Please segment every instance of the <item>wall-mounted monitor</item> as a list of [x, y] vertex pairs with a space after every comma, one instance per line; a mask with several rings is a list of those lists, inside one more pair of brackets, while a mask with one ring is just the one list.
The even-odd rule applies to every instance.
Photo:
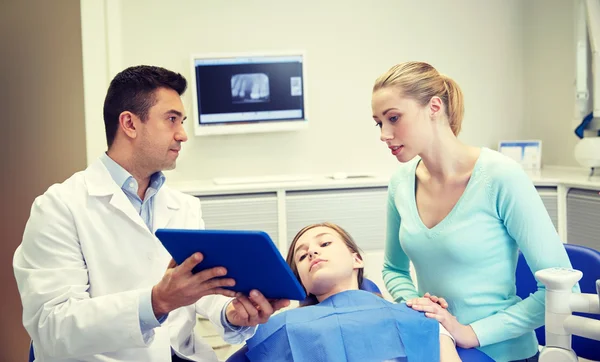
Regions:
[[234, 54], [208, 54], [192, 56], [192, 81], [191, 88], [193, 99], [193, 118], [195, 126], [195, 134], [200, 136], [204, 135], [284, 131], [301, 129], [307, 126], [305, 85], [305, 57], [303, 52], [288, 52], [284, 53]]

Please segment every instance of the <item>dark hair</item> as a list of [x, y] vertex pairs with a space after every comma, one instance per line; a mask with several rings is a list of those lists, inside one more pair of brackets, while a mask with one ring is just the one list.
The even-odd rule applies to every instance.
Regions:
[[154, 66], [141, 65], [127, 68], [116, 75], [111, 82], [106, 95], [103, 111], [107, 143], [110, 148], [114, 140], [119, 124], [119, 117], [122, 112], [129, 111], [136, 115], [143, 121], [147, 120], [149, 110], [156, 102], [156, 98], [153, 93], [159, 88], [165, 88], [175, 90], [179, 95], [183, 94], [187, 87], [187, 81], [182, 75], [160, 67]]
[[[290, 267], [297, 280], [302, 284], [294, 258], [294, 253], [296, 245], [300, 237], [307, 231], [316, 227], [326, 227], [331, 229], [338, 233], [350, 251], [357, 254], [360, 259], [363, 260], [360, 249], [349, 233], [338, 225], [330, 222], [324, 222], [306, 226], [297, 233], [290, 245], [286, 259], [287, 263]], [[318, 303], [315, 296], [309, 293], [306, 300], [300, 303], [303, 306], [311, 305]], [[358, 269], [357, 277], [358, 287], [360, 288], [363, 282], [364, 268]]]

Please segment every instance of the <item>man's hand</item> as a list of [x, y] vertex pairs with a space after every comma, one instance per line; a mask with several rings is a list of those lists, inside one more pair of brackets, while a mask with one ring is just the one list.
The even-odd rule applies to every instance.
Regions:
[[290, 301], [286, 299], [271, 300], [267, 300], [261, 293], [253, 289], [248, 297], [240, 293], [237, 294], [235, 299], [228, 305], [226, 312], [226, 317], [229, 323], [236, 326], [255, 326], [266, 322], [274, 312], [282, 308], [289, 306]]
[[427, 317], [435, 319], [447, 329], [450, 334], [454, 337], [457, 346], [464, 348], [474, 348], [479, 346], [479, 342], [477, 337], [471, 326], [463, 325], [446, 309], [439, 304], [435, 302], [429, 296], [422, 298], [415, 298], [406, 303], [411, 308], [418, 311], [424, 312]]
[[235, 292], [222, 288], [226, 286], [235, 286], [235, 281], [230, 278], [221, 278], [227, 274], [226, 268], [220, 267], [216, 267], [193, 274], [192, 269], [204, 259], [202, 253], [195, 253], [187, 259], [179, 266], [172, 260], [161, 281], [152, 288], [152, 307], [156, 317], [158, 318], [180, 307], [190, 305], [194, 303], [204, 296], [214, 294], [219, 294], [230, 297], [235, 297]]

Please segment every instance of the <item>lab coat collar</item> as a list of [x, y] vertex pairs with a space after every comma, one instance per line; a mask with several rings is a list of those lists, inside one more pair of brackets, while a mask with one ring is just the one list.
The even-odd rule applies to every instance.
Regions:
[[[89, 195], [93, 197], [99, 197], [113, 195], [109, 203], [122, 212], [138, 225], [147, 230], [148, 229], [143, 220], [137, 213], [134, 207], [121, 189], [112, 178], [110, 174], [100, 159], [94, 162], [85, 170], [84, 175]], [[153, 228], [152, 232], [159, 228], [164, 228], [176, 211], [181, 207], [180, 202], [164, 184], [154, 197]]]
[[84, 172], [85, 180], [87, 187], [89, 196], [103, 196], [112, 195], [122, 190], [121, 189], [112, 178], [110, 174], [100, 159], [95, 160]]
[[173, 196], [171, 192], [167, 192], [167, 189], [163, 186], [155, 196], [154, 202], [153, 227], [153, 232], [160, 228], [165, 228], [168, 224], [171, 218], [175, 213], [181, 206], [179, 201]]

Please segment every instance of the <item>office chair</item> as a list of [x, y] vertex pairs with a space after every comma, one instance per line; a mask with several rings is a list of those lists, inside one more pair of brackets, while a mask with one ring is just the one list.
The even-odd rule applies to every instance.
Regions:
[[[583, 274], [583, 278], [578, 282], [582, 293], [586, 293], [597, 294], [595, 281], [600, 279], [600, 251], [574, 244], [564, 244], [566, 250], [572, 265], [573, 269], [580, 270]], [[519, 253], [516, 276], [517, 295], [523, 299], [527, 298], [530, 294], [537, 291], [537, 282], [530, 270], [522, 253]], [[600, 342], [574, 335], [572, 337], [572, 348], [579, 357], [594, 360], [600, 360]], [[540, 345], [545, 345], [545, 328], [543, 326], [535, 330], [538, 341]], [[580, 313], [572, 313], [581, 316], [588, 318], [600, 319], [599, 315]]]

